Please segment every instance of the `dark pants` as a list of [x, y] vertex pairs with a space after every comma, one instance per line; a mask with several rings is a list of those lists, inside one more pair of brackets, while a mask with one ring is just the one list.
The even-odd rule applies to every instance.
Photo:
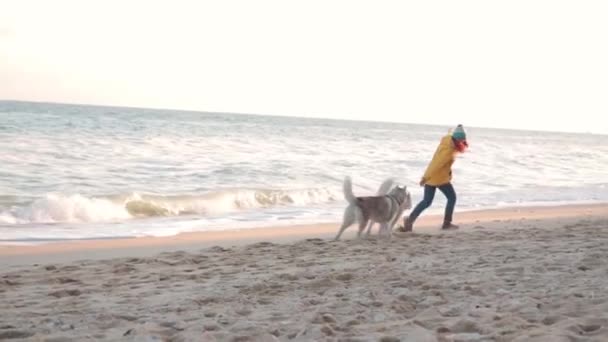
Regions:
[[445, 211], [444, 223], [452, 223], [453, 213], [456, 201], [456, 194], [454, 189], [451, 183], [450, 183], [435, 187], [437, 186], [424, 185], [424, 197], [422, 201], [417, 205], [411, 213], [409, 217], [409, 222], [413, 224], [420, 214], [432, 204], [435, 194], [437, 188], [444, 194], [447, 199], [447, 203]]

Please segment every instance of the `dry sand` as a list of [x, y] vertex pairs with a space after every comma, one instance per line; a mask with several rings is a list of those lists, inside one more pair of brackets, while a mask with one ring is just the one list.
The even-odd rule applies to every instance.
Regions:
[[[436, 226], [439, 218], [428, 217], [413, 233], [395, 234], [392, 240], [381, 239], [330, 241], [339, 225], [282, 228], [211, 234], [186, 234], [171, 238], [102, 241], [29, 247], [2, 247], [0, 251], [3, 264], [0, 270], [0, 339], [22, 339], [34, 341], [317, 341], [608, 341], [608, 205], [532, 208], [464, 213], [458, 215], [459, 221], [467, 223], [461, 230], [442, 232], [424, 225]], [[76, 261], [90, 255], [92, 260]], [[272, 241], [251, 243], [257, 239]], [[155, 255], [161, 249], [170, 251]]]

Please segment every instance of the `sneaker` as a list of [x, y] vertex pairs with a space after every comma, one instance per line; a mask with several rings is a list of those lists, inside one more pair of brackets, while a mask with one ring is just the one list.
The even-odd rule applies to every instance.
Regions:
[[404, 218], [404, 225], [400, 227], [397, 228], [397, 231], [402, 232], [409, 232], [413, 231], [413, 225], [409, 220], [409, 218]]
[[445, 222], [442, 226], [443, 227], [440, 229], [444, 230], [457, 229], [460, 227], [457, 225], [455, 225], [451, 223]]

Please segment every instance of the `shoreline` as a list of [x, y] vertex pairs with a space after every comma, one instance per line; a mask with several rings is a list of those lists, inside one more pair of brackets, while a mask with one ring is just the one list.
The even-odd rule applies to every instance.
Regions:
[[[43, 244], [29, 245], [0, 244], [0, 266], [9, 266], [33, 264], [48, 262], [72, 262], [77, 260], [106, 259], [125, 257], [143, 257], [177, 250], [191, 252], [210, 247], [217, 246], [225, 247], [246, 245], [259, 242], [290, 243], [309, 238], [333, 239], [338, 230], [340, 222], [333, 223], [312, 224], [249, 228], [234, 230], [183, 233], [165, 237], [149, 237], [79, 240], [52, 242]], [[458, 231], [468, 231], [480, 224], [534, 220], [562, 218], [584, 218], [608, 216], [608, 204], [514, 207], [506, 208], [465, 211], [456, 213], [456, 223], [462, 227]], [[438, 233], [442, 215], [422, 215], [414, 228], [414, 233]], [[354, 224], [345, 233], [342, 239], [351, 239], [357, 230]], [[373, 235], [377, 234], [377, 227], [374, 226]]]

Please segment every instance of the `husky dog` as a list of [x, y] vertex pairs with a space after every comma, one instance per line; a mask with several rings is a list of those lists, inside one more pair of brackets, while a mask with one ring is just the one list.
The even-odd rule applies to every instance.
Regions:
[[[377, 192], [377, 196], [387, 195], [394, 185], [396, 185], [394, 178], [388, 178], [382, 183]], [[408, 209], [411, 209], [412, 205], [411, 200], [411, 196], [409, 192], [407, 192], [406, 200], [401, 207], [401, 211], [399, 215], [401, 218], [402, 212]], [[366, 237], [369, 237], [374, 224], [376, 222], [370, 219], [366, 234]], [[382, 224], [380, 224], [379, 235], [382, 233]], [[392, 229], [389, 233], [389, 237], [391, 237]]]
[[362, 197], [355, 197], [352, 190], [352, 182], [350, 177], [346, 177], [343, 184], [343, 190], [345, 198], [349, 204], [345, 210], [343, 222], [341, 227], [335, 239], [338, 240], [344, 231], [346, 229], [356, 222], [360, 223], [357, 236], [360, 237], [362, 232], [366, 227], [369, 221], [380, 223], [381, 227], [379, 233], [386, 232], [390, 238], [392, 235], [392, 228], [400, 217], [405, 209], [411, 208], [411, 197], [406, 187], [397, 186], [385, 195]]

